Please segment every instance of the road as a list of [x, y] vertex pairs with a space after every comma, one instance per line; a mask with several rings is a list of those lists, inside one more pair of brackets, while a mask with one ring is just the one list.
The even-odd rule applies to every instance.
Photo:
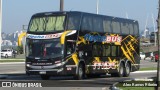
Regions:
[[155, 67], [157, 67], [157, 62], [153, 61], [152, 62], [150, 58], [148, 58], [144, 60], [141, 60], [140, 64], [140, 68]]
[[20, 73], [24, 73], [25, 69], [25, 65], [24, 62], [16, 62], [18, 63], [14, 62], [16, 63], [9, 63], [3, 64], [5, 63], [0, 63], [0, 72], [1, 70], [0, 74], [11, 74]]
[[[1, 64], [0, 62], [0, 74], [17, 74], [15, 73], [19, 74], [18, 73], [24, 74], [25, 70], [25, 66], [23, 62], [22, 63], [20, 62], [18, 63], [13, 63]], [[152, 61], [149, 59], [145, 59], [147, 60], [141, 60], [140, 64], [140, 68], [155, 67], [157, 67], [157, 62]]]
[[[47, 83], [48, 86], [56, 87], [81, 87], [80, 90], [83, 90], [82, 87], [96, 87], [91, 90], [102, 90], [102, 88], [106, 88], [103, 90], [108, 90], [110, 86], [117, 82], [123, 81], [126, 80], [130, 80], [136, 78], [143, 78], [152, 77], [156, 77], [156, 72], [148, 73], [150, 72], [138, 73], [134, 73], [136, 72], [131, 73], [129, 77], [121, 77], [123, 78], [116, 77], [112, 77], [109, 75], [103, 76], [96, 78], [89, 78], [82, 80], [73, 80], [73, 77], [69, 76], [65, 77], [51, 77], [51, 79], [47, 81], [41, 81], [41, 80], [40, 76], [35, 75], [29, 76], [25, 75], [25, 72], [24, 63], [11, 63], [9, 64], [0, 64], [0, 73], [1, 75], [5, 75], [6, 78], [4, 79], [0, 79], [1, 80], [7, 80], [30, 81], [39, 81]], [[152, 67], [157, 65], [157, 63], [156, 62], [152, 62], [149, 60], [141, 60], [141, 67]], [[72, 90], [78, 90], [77, 88], [75, 89], [75, 88]], [[64, 89], [66, 90], [70, 90], [71, 88], [68, 89]], [[85, 90], [87, 88], [83, 89]], [[99, 87], [101, 88], [98, 88]]]

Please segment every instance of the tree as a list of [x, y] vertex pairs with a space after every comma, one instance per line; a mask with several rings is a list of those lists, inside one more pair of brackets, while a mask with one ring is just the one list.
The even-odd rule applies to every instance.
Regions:
[[18, 54], [23, 54], [23, 46], [18, 46], [17, 49]]

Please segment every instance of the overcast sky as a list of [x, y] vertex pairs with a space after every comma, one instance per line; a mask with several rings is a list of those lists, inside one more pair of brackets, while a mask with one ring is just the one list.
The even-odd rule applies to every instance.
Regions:
[[[2, 13], [3, 17], [2, 26], [2, 32], [9, 33], [22, 30], [22, 25], [28, 25], [30, 18], [34, 13], [43, 12], [54, 11], [58, 11], [59, 9], [59, 1], [61, 0], [3, 0], [3, 9]], [[148, 22], [147, 26], [149, 27], [153, 27], [153, 22], [152, 15], [153, 13], [155, 24], [158, 14], [158, 0], [99, 0], [99, 14], [107, 15], [112, 16], [126, 18], [127, 15], [130, 19], [135, 19], [139, 21], [140, 27], [140, 28], [142, 31], [145, 27], [146, 21], [148, 15]], [[64, 6], [64, 10], [67, 11], [81, 11], [85, 12], [96, 13], [96, 1], [98, 0], [63, 0], [65, 1]]]

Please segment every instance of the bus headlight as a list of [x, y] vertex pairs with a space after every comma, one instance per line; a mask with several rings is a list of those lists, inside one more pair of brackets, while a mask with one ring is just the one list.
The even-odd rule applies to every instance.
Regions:
[[26, 64], [27, 67], [30, 67], [30, 64]]
[[83, 51], [79, 51], [79, 57], [82, 58], [83, 56]]

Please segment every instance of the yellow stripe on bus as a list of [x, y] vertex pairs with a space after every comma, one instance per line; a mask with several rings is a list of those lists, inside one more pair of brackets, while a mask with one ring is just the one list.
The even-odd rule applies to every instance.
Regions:
[[75, 54], [72, 54], [73, 61], [74, 61], [76, 65], [78, 65], [78, 61], [79, 61], [77, 54], [78, 53], [73, 53]]
[[94, 57], [94, 58], [97, 62], [101, 62], [100, 57]]
[[22, 38], [26, 36], [26, 32], [23, 32], [23, 33], [19, 35], [18, 40], [18, 46], [21, 46], [22, 44]]
[[69, 31], [65, 31], [61, 36], [60, 41], [61, 44], [64, 44], [66, 35], [70, 32], [71, 32], [71, 30], [67, 30]]
[[134, 63], [131, 59], [130, 57], [125, 50], [123, 46], [121, 46], [121, 48], [124, 54], [129, 61], [130, 59], [132, 63]]

